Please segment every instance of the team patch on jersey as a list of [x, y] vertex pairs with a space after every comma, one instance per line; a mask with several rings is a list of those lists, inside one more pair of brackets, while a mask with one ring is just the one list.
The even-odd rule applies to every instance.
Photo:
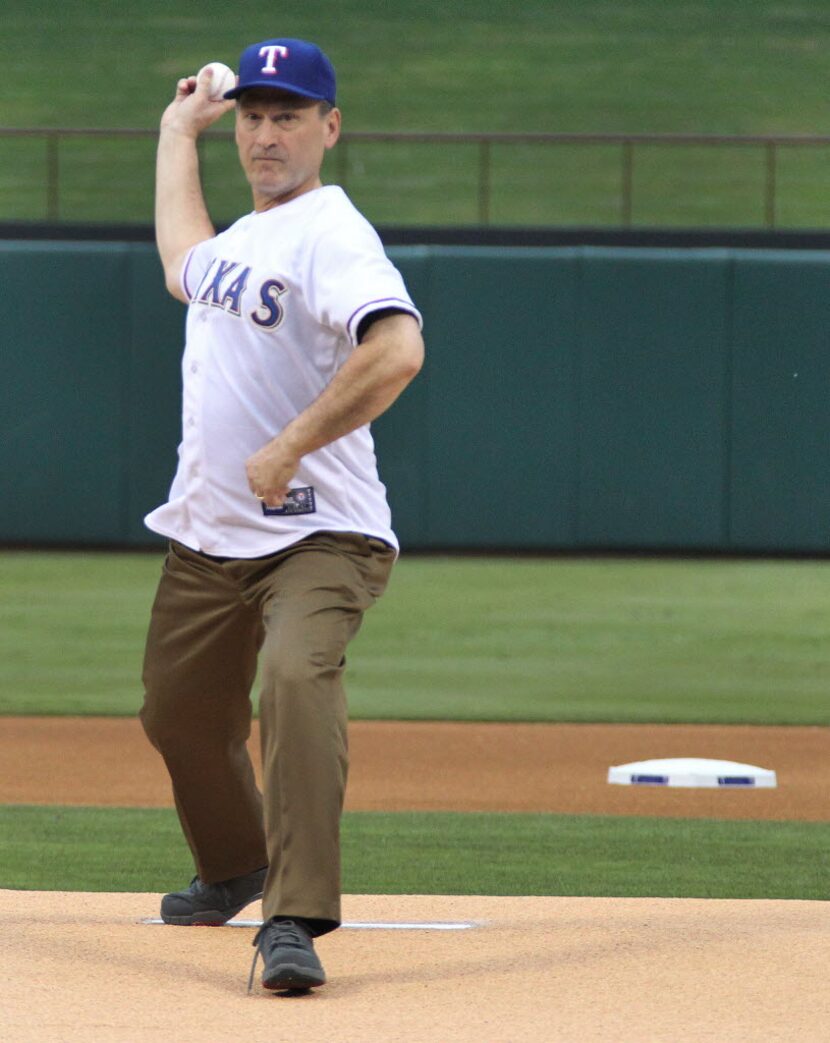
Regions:
[[265, 516], [283, 516], [313, 513], [317, 510], [313, 486], [290, 489], [281, 507], [271, 508], [262, 503], [262, 511]]

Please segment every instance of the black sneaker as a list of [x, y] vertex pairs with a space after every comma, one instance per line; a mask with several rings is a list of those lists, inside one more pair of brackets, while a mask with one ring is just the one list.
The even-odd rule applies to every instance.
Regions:
[[248, 904], [262, 897], [267, 866], [248, 874], [212, 884], [205, 884], [198, 876], [194, 877], [187, 890], [164, 895], [161, 904], [161, 918], [166, 924], [202, 926], [221, 926], [242, 910]]
[[324, 970], [314, 949], [311, 935], [302, 923], [291, 919], [273, 917], [262, 925], [252, 943], [257, 948], [249, 979], [248, 990], [251, 990], [257, 958], [262, 953], [264, 965], [261, 984], [268, 990], [305, 990], [325, 984], [326, 978]]

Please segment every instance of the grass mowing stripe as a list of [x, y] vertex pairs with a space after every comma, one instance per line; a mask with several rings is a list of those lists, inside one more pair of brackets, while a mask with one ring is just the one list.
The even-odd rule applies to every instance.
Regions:
[[[353, 718], [792, 724], [830, 724], [826, 685], [830, 664], [826, 622], [830, 608], [830, 561], [452, 558], [436, 556], [402, 559], [380, 606], [369, 614], [349, 653], [348, 690]], [[0, 555], [0, 713], [136, 714], [141, 702], [141, 654], [162, 555], [74, 554], [12, 552]]]
[[[531, 814], [347, 813], [343, 830], [343, 885], [346, 893], [393, 893], [647, 897], [826, 899], [830, 865], [830, 823], [724, 821]], [[0, 807], [0, 887], [22, 889], [161, 892], [186, 883], [193, 870], [173, 811], [165, 809], [116, 809], [15, 805]]]

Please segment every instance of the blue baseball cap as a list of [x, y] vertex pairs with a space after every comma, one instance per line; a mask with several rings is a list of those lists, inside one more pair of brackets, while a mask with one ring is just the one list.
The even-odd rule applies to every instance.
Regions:
[[334, 69], [329, 59], [315, 44], [300, 39], [283, 38], [264, 41], [250, 45], [241, 54], [239, 66], [238, 85], [224, 94], [224, 99], [235, 99], [247, 89], [268, 87], [335, 104], [336, 84]]

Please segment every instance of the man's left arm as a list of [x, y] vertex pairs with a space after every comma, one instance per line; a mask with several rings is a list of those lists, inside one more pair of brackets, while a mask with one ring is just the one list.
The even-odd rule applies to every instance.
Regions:
[[420, 370], [424, 356], [424, 347], [417, 319], [408, 313], [397, 313], [377, 319], [323, 392], [278, 435], [246, 461], [248, 482], [252, 492], [270, 507], [280, 507], [302, 458], [373, 420], [390, 406]]

